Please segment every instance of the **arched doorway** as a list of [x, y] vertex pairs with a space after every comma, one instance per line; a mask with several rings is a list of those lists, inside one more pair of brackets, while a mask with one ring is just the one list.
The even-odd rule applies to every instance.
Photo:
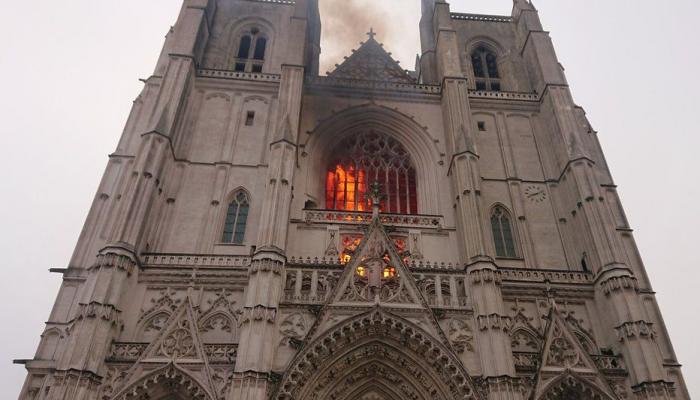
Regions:
[[194, 378], [186, 372], [173, 364], [170, 364], [147, 374], [135, 382], [129, 385], [112, 398], [112, 400], [139, 400], [143, 399], [156, 400], [214, 400], [215, 398]]
[[566, 374], [556, 379], [547, 386], [543, 395], [538, 399], [543, 400], [614, 400], [615, 398], [607, 394], [603, 391], [589, 383], [570, 374]]
[[459, 361], [451, 351], [425, 331], [406, 320], [378, 308], [342, 322], [307, 345], [293, 361], [279, 386], [274, 398], [278, 400], [322, 400], [326, 399], [349, 400], [479, 400], [471, 380]]

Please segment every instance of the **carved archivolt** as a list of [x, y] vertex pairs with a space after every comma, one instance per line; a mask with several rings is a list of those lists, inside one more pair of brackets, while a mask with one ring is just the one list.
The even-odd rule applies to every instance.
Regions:
[[179, 368], [175, 364], [171, 364], [152, 372], [122, 391], [111, 399], [114, 400], [154, 399], [171, 398], [166, 396], [178, 396], [175, 398], [184, 398], [196, 400], [215, 400], [202, 385], [193, 377], [185, 371]]
[[309, 344], [298, 354], [280, 383], [274, 398], [280, 400], [303, 399], [356, 399], [348, 396], [355, 388], [376, 386], [392, 394], [389, 398], [424, 400], [433, 399], [478, 399], [479, 395], [475, 392], [473, 383], [454, 353], [423, 330], [410, 322], [379, 309], [375, 309], [369, 312], [344, 321]]
[[545, 392], [538, 400], [614, 400], [613, 398], [589, 383], [582, 380], [571, 374], [567, 374], [558, 378], [548, 386]]

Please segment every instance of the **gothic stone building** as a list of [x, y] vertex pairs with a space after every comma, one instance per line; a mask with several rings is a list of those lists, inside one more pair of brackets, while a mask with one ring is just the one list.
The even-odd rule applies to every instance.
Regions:
[[155, 71], [136, 100], [120, 142], [112, 155], [62, 284], [35, 357], [26, 363], [28, 374], [20, 399], [81, 400], [191, 399], [206, 400], [528, 400], [689, 399], [681, 372], [596, 134], [572, 96], [550, 39], [530, 1], [515, 0], [510, 17], [454, 13], [445, 0], [423, 0], [420, 27], [422, 50], [413, 72], [401, 68], [370, 32], [369, 37], [328, 75], [319, 75], [320, 19], [317, 0], [185, 0], [177, 22], [169, 32]]

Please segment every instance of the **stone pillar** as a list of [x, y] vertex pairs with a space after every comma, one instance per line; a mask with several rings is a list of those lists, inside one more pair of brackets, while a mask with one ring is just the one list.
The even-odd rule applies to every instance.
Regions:
[[601, 319], [610, 335], [613, 330], [628, 368], [633, 389], [640, 399], [667, 399], [671, 397], [672, 385], [668, 380], [661, 351], [657, 343], [653, 325], [645, 309], [634, 271], [626, 264], [627, 258], [613, 217], [606, 203], [602, 185], [609, 182], [603, 182], [596, 170], [605, 166], [596, 164], [592, 156], [596, 149], [587, 148], [587, 133], [577, 121], [576, 107], [548, 34], [542, 30], [537, 13], [532, 4], [522, 0], [515, 0], [514, 15], [523, 44], [523, 53], [528, 61], [534, 86], [545, 96], [542, 103], [546, 105], [560, 128], [560, 147], [554, 150], [561, 154], [567, 162], [561, 166], [567, 179], [561, 185], [572, 194], [576, 204], [570, 204], [571, 208], [576, 210], [575, 218], [582, 220], [581, 227], [587, 231], [584, 239], [587, 253], [591, 258], [593, 270], [596, 275], [596, 301], [602, 313], [609, 317]]
[[172, 134], [195, 72], [195, 60], [203, 47], [208, 36], [206, 19], [211, 11], [210, 0], [186, 0], [167, 46], [167, 63], [164, 57], [159, 63], [165, 65], [163, 77], [154, 77], [151, 82], [159, 87], [145, 103], [150, 108], [144, 111], [146, 129], [141, 135], [141, 140], [131, 168], [126, 172], [125, 187], [119, 202], [115, 203], [115, 218], [107, 244], [99, 253], [95, 262], [87, 271], [77, 314], [71, 321], [65, 350], [58, 361], [50, 391], [47, 397], [53, 400], [84, 400], [96, 398], [98, 386], [101, 382], [104, 362], [112, 343], [121, 332], [120, 312], [138, 276], [138, 258], [140, 250], [145, 246], [143, 239], [165, 170], [165, 164], [171, 160]]
[[275, 139], [270, 146], [269, 161], [266, 190], [256, 252], [251, 263], [243, 313], [241, 320], [241, 333], [233, 385], [230, 394], [231, 398], [242, 400], [264, 400], [268, 392], [268, 386], [275, 381], [276, 374], [272, 371], [275, 346], [273, 345], [276, 334], [276, 319], [280, 300], [283, 295], [286, 240], [292, 197], [292, 185], [296, 162], [296, 142], [299, 120], [304, 71], [304, 67], [284, 65], [282, 69], [282, 76], [279, 96], [280, 111]]
[[47, 398], [71, 400], [84, 399], [94, 399], [102, 379], [100, 373], [112, 341], [120, 332], [122, 324], [120, 320], [120, 307], [136, 272], [136, 263], [130, 252], [111, 249], [98, 256], [96, 262], [89, 270], [84, 289], [84, 298], [80, 301], [77, 315], [70, 323], [67, 349], [57, 365], [50, 391]]
[[446, 134], [448, 151], [451, 156], [450, 172], [457, 215], [457, 224], [462, 252], [469, 280], [469, 290], [476, 314], [479, 352], [483, 375], [491, 400], [521, 400], [522, 396], [518, 386], [508, 332], [510, 318], [506, 314], [500, 286], [499, 274], [493, 261], [486, 253], [481, 198], [481, 175], [479, 169], [479, 158], [469, 101], [468, 82], [462, 71], [456, 31], [452, 25], [449, 6], [445, 1], [436, 1], [434, 5], [433, 26], [436, 39], [436, 65], [443, 88], [442, 108]]

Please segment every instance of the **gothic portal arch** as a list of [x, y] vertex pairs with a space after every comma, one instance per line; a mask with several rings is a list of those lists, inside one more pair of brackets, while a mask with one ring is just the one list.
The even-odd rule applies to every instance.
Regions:
[[281, 400], [319, 400], [331, 398], [342, 400], [362, 400], [366, 398], [378, 398], [384, 400], [414, 399], [419, 400], [477, 400], [479, 397], [469, 376], [456, 356], [446, 347], [421, 328], [402, 318], [389, 313], [379, 308], [344, 321], [320, 335], [295, 357], [281, 382], [273, 399]]
[[618, 400], [611, 396], [591, 383], [582, 379], [571, 373], [566, 373], [550, 382], [538, 400]]
[[401, 144], [409, 154], [417, 175], [417, 191], [419, 214], [437, 214], [439, 171], [444, 156], [438, 147], [434, 138], [412, 118], [396, 110], [373, 104], [365, 104], [344, 110], [321, 122], [314, 130], [308, 142], [303, 144], [302, 161], [308, 168], [307, 185], [309, 192], [322, 199], [325, 188], [325, 175], [328, 163], [337, 145], [346, 138], [362, 132], [371, 131], [393, 138]]
[[149, 373], [131, 384], [112, 397], [112, 400], [132, 400], [141, 399], [164, 400], [215, 400], [216, 398], [212, 396], [198, 380], [176, 365], [172, 363]]

